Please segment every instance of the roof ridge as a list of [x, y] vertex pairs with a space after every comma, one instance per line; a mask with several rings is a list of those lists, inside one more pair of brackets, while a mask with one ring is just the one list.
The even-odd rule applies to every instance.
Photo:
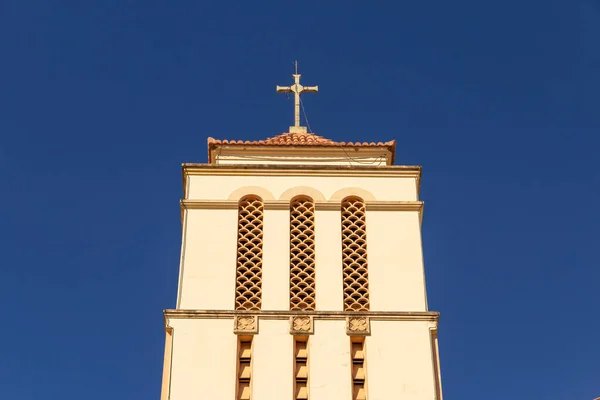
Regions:
[[329, 143], [327, 144], [335, 143], [334, 141], [325, 138], [314, 133], [285, 132], [281, 134], [265, 139], [265, 142], [269, 144], [322, 144]]

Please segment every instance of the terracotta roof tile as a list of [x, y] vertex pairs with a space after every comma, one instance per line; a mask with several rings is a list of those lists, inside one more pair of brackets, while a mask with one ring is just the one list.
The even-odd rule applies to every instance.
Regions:
[[254, 141], [230, 140], [219, 140], [209, 137], [208, 142], [209, 147], [220, 144], [236, 145], [277, 146], [283, 145], [296, 146], [333, 146], [342, 147], [346, 146], [353, 147], [382, 147], [395, 146], [395, 140], [384, 142], [361, 142], [336, 142], [318, 135], [311, 133], [282, 133], [282, 134], [263, 140]]
[[396, 142], [395, 140], [384, 142], [337, 142], [312, 133], [282, 133], [282, 134], [262, 140], [253, 141], [231, 140], [220, 140], [209, 137], [207, 141], [208, 147], [208, 162], [213, 163], [211, 150], [220, 145], [264, 146], [300, 146], [323, 147], [386, 147], [392, 152], [392, 164], [394, 157]]

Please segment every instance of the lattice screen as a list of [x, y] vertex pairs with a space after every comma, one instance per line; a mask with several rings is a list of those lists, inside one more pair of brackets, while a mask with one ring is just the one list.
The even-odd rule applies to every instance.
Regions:
[[344, 292], [344, 307], [345, 311], [369, 311], [369, 295], [367, 261], [366, 224], [366, 214], [365, 205], [361, 198], [350, 197], [342, 200], [342, 241]]
[[237, 256], [236, 283], [236, 291], [235, 310], [261, 310], [262, 278], [262, 258], [263, 236], [263, 202], [259, 197], [251, 196], [240, 199], [238, 214], [238, 233]]
[[314, 202], [308, 197], [293, 198], [290, 204], [290, 310], [315, 310], [315, 213]]

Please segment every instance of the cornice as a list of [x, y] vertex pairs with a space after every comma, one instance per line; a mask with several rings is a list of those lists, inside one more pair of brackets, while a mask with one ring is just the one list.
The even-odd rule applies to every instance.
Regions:
[[416, 179], [417, 196], [420, 192], [420, 183], [422, 170], [421, 166], [390, 166], [376, 167], [354, 166], [322, 166], [300, 165], [241, 165], [237, 166], [191, 163], [182, 163], [182, 176], [183, 190], [184, 198], [187, 194], [188, 176], [195, 176], [312, 176], [335, 177], [409, 178]]
[[167, 323], [169, 319], [227, 319], [242, 315], [258, 316], [259, 319], [288, 319], [293, 316], [307, 315], [320, 320], [342, 320], [348, 317], [354, 317], [365, 316], [373, 320], [398, 321], [423, 321], [438, 322], [440, 316], [439, 312], [387, 312], [377, 311], [363, 312], [341, 311], [281, 311], [277, 310], [253, 311], [213, 310], [168, 309], [164, 311], [165, 322]]
[[[289, 210], [290, 208], [290, 201], [286, 200], [265, 200], [264, 203], [264, 209], [267, 210]], [[236, 201], [236, 205], [237, 207], [237, 203]]]
[[419, 179], [421, 174], [421, 166], [388, 166], [380, 167], [346, 166], [333, 166], [285, 165], [242, 165], [238, 166], [184, 163], [182, 169], [184, 176], [191, 175], [236, 175], [281, 176], [317, 176], [340, 177], [346, 176], [361, 177], [403, 177]]
[[[422, 212], [424, 207], [424, 201], [366, 201], [366, 211], [411, 211]], [[239, 203], [234, 200], [196, 200], [184, 199], [180, 201], [181, 209], [237, 209]], [[268, 200], [264, 202], [265, 210], [288, 210], [291, 203], [287, 200]], [[316, 201], [315, 206], [316, 210], [324, 210], [339, 211], [341, 208], [341, 203], [338, 201]]]
[[238, 201], [228, 200], [197, 200], [181, 199], [180, 204], [182, 209], [237, 209], [238, 205]]
[[372, 201], [370, 202], [366, 202], [365, 206], [367, 211], [413, 211], [422, 212], [424, 207], [424, 201]]
[[341, 202], [335, 201], [318, 201], [316, 202], [315, 203], [315, 210], [318, 211], [341, 211]]
[[[424, 207], [424, 201], [368, 201], [365, 205], [367, 211], [400, 211], [419, 212], [420, 223], [422, 224]], [[180, 202], [180, 215], [181, 221], [183, 224], [184, 210], [188, 209], [223, 210], [236, 210], [238, 206], [238, 202], [234, 200], [196, 200], [182, 199]], [[337, 201], [319, 201], [314, 203], [316, 211], [341, 211], [341, 203]], [[290, 204], [288, 200], [268, 200], [264, 202], [264, 210], [289, 210]]]

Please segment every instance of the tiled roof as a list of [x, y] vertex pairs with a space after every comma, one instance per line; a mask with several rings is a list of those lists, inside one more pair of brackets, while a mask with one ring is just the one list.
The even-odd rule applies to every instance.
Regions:
[[280, 146], [280, 145], [295, 146], [333, 146], [342, 147], [346, 146], [351, 147], [395, 147], [395, 140], [384, 142], [336, 142], [322, 137], [312, 133], [282, 133], [282, 134], [263, 140], [254, 141], [230, 140], [219, 140], [208, 137], [208, 148], [220, 144], [235, 145]]
[[296, 133], [284, 133], [267, 139], [254, 141], [230, 140], [220, 140], [209, 137], [207, 141], [208, 145], [208, 162], [213, 163], [212, 152], [216, 147], [223, 145], [232, 146], [254, 146], [258, 147], [263, 146], [293, 146], [320, 147], [349, 147], [353, 148], [360, 147], [373, 147], [378, 148], [385, 147], [391, 154], [391, 163], [393, 164], [396, 142], [395, 140], [384, 142], [337, 142], [312, 133]]

